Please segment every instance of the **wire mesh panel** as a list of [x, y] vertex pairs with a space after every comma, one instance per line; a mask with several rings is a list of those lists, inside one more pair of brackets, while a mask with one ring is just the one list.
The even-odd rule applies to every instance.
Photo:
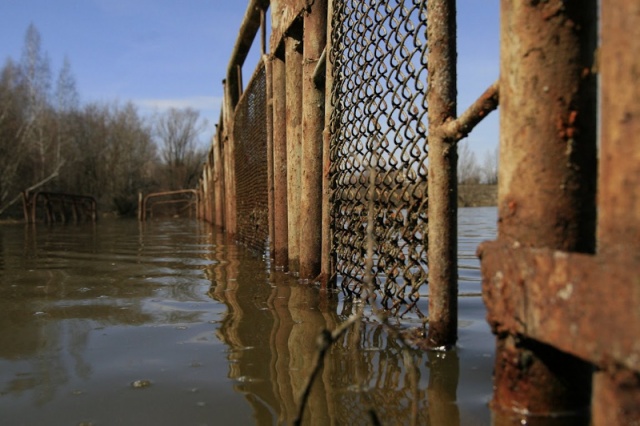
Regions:
[[264, 250], [268, 235], [268, 192], [266, 103], [266, 74], [264, 65], [261, 61], [237, 106], [234, 121], [235, 164], [237, 208], [237, 237], [239, 241], [256, 250]]
[[[333, 77], [331, 131], [331, 168], [333, 248], [336, 261], [336, 271], [343, 290], [349, 296], [358, 296], [362, 294], [368, 240], [372, 241], [374, 250], [372, 272], [378, 303], [393, 314], [402, 315], [416, 307], [421, 285], [427, 282], [427, 124], [426, 85], [427, 78], [426, 25], [426, 0], [400, 0], [376, 1], [336, 0], [334, 4], [332, 44]], [[366, 225], [370, 222], [374, 225], [368, 233]]]

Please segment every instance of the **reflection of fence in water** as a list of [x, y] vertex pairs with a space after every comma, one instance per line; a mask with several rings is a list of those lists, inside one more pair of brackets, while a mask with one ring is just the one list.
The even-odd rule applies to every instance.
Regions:
[[[367, 237], [367, 211], [374, 208], [374, 280], [381, 293], [380, 304], [394, 313], [403, 313], [413, 309], [419, 297], [419, 287], [427, 281], [426, 249], [427, 211], [427, 167], [426, 90], [426, 1], [365, 2], [344, 0], [334, 2], [332, 45], [333, 77], [331, 132], [331, 169], [333, 245], [336, 258], [336, 272], [340, 275], [342, 288], [349, 294], [361, 294], [364, 274]], [[374, 190], [369, 192], [369, 175], [374, 168], [376, 176]]]
[[[320, 304], [321, 309], [316, 309], [323, 296], [313, 287], [286, 284], [274, 285], [270, 284], [260, 259], [244, 255], [241, 261], [237, 258], [242, 252], [221, 242], [219, 233], [216, 242], [220, 262], [211, 265], [206, 272], [212, 283], [210, 296], [226, 305], [227, 311], [216, 334], [229, 348], [229, 377], [236, 381], [236, 388], [246, 396], [258, 419], [268, 422], [278, 419], [278, 423], [288, 423], [294, 420], [302, 386], [311, 369], [316, 349], [317, 333], [322, 328], [332, 329], [345, 320], [333, 303]], [[430, 378], [428, 390], [420, 380], [420, 371], [413, 377], [405, 365], [403, 347], [380, 323], [364, 322], [358, 330], [350, 328], [334, 346], [325, 359], [324, 370], [313, 389], [307, 408], [317, 423], [333, 420], [340, 423], [369, 424], [369, 410], [373, 411], [378, 419], [409, 425], [415, 412], [420, 424], [427, 424], [432, 408], [427, 406], [426, 393], [431, 390], [444, 400], [457, 412], [455, 397], [457, 382], [457, 357], [453, 356], [448, 359], [454, 363], [435, 366], [429, 374], [435, 377], [439, 374], [449, 377], [453, 391], [433, 386]], [[417, 365], [422, 365], [438, 354], [411, 350], [409, 355]], [[440, 372], [441, 367], [448, 370]]]

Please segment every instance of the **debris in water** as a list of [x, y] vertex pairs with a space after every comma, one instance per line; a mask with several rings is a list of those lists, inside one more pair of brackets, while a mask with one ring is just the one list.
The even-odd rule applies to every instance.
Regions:
[[148, 387], [151, 385], [151, 381], [149, 380], [136, 380], [130, 384], [135, 389], [139, 389]]

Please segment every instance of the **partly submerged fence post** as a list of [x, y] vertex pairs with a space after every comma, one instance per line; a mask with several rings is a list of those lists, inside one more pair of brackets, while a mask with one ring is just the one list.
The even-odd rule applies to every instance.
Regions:
[[[640, 67], [640, 25], [640, 11], [636, 0], [602, 0], [601, 5], [602, 38], [600, 62], [601, 87], [603, 95], [601, 103], [601, 121], [602, 125], [598, 195], [598, 256], [619, 257], [623, 252], [640, 254], [640, 89], [637, 72]], [[640, 375], [623, 367], [606, 371], [599, 371], [594, 375], [593, 422], [595, 426], [606, 425], [640, 424]]]
[[214, 184], [214, 206], [215, 210], [214, 215], [214, 224], [220, 228], [224, 227], [224, 216], [225, 194], [224, 171], [223, 164], [222, 141], [222, 135], [223, 127], [222, 123], [223, 115], [223, 111], [221, 111], [221, 116], [219, 122], [216, 126], [216, 132], [213, 144], [213, 164], [214, 170], [213, 174]]
[[331, 100], [333, 85], [333, 81], [332, 40], [333, 16], [333, 0], [327, 0], [327, 20], [326, 41], [325, 58], [326, 62], [325, 79], [325, 107], [324, 124], [322, 144], [322, 195], [321, 218], [322, 223], [321, 250], [320, 280], [323, 288], [329, 287], [333, 285], [330, 281], [333, 274], [333, 265], [331, 251], [332, 238], [331, 221], [331, 199], [330, 176], [329, 172], [330, 166], [330, 146], [331, 134], [330, 127], [332, 111], [332, 104]]
[[286, 128], [287, 150], [287, 177], [288, 209], [288, 238], [289, 270], [293, 272], [299, 272], [300, 228], [300, 213], [301, 159], [302, 142], [301, 137], [302, 115], [302, 43], [295, 35], [290, 33], [285, 36], [286, 97]]
[[236, 192], [235, 169], [235, 150], [233, 137], [234, 117], [235, 105], [232, 100], [238, 95], [234, 93], [237, 89], [237, 84], [231, 84], [228, 78], [224, 87], [224, 110], [226, 114], [224, 126], [223, 162], [225, 191], [225, 230], [232, 238], [236, 233]]
[[324, 111], [324, 89], [316, 87], [314, 80], [314, 72], [326, 43], [326, 23], [327, 17], [326, 0], [315, 0], [304, 16], [303, 54], [302, 109], [302, 141], [301, 176], [300, 223], [300, 278], [308, 280], [316, 278], [320, 272], [322, 223], [322, 138]]
[[[267, 215], [269, 235], [269, 249], [270, 257], [275, 260], [275, 233], [274, 200], [274, 147], [273, 122], [274, 124], [273, 108], [272, 59], [267, 55], [263, 53], [263, 62], [265, 67], [266, 89], [266, 105], [267, 157], [267, 183], [268, 211]], [[265, 36], [262, 32], [262, 44], [263, 52], [266, 45]], [[264, 24], [264, 12], [261, 16], [261, 20]]]
[[429, 0], [427, 4], [428, 82], [427, 96], [429, 128], [428, 145], [429, 152], [428, 185], [428, 255], [429, 281], [429, 318], [428, 345], [435, 347], [454, 345], [457, 338], [457, 162], [456, 139], [442, 136], [436, 129], [456, 117], [456, 0]]
[[276, 268], [281, 269], [288, 267], [288, 218], [287, 195], [287, 143], [286, 120], [286, 73], [284, 61], [282, 57], [274, 53], [271, 63], [273, 117], [273, 163], [274, 185], [274, 260]]
[[[596, 80], [591, 73], [597, 40], [596, 0], [575, 1], [524, 2], [501, 0], [500, 122], [500, 151], [498, 219], [498, 240], [518, 246], [556, 249], [566, 251], [592, 252], [594, 248], [596, 115]], [[511, 424], [517, 412], [545, 416], [563, 413], [563, 424], [584, 424], [584, 414], [589, 405], [591, 385], [591, 366], [554, 348], [514, 335], [499, 335], [497, 341], [493, 406], [498, 424]], [[514, 314], [504, 311], [505, 317]]]

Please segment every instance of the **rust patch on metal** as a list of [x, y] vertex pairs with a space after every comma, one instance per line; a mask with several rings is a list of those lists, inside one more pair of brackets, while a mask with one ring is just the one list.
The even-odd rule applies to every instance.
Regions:
[[568, 253], [544, 249], [531, 249], [498, 242], [482, 243], [478, 251], [482, 262], [483, 284], [483, 298], [488, 310], [487, 320], [496, 334], [522, 335], [550, 345], [588, 361], [604, 369], [616, 364], [640, 371], [640, 295], [640, 265], [633, 254], [612, 259], [576, 253]]

